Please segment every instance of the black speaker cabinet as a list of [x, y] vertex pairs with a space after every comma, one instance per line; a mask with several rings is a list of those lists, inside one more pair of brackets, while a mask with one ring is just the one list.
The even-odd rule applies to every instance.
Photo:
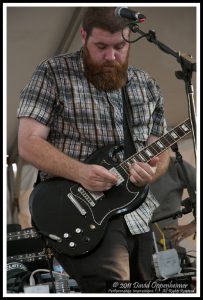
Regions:
[[[33, 227], [25, 229], [16, 231], [10, 231], [12, 232], [7, 231], [7, 271], [14, 269], [15, 267], [24, 266], [30, 271], [38, 269], [49, 269], [48, 260], [48, 256], [51, 260], [53, 257], [53, 252], [48, 248], [46, 252], [45, 247], [45, 243], [42, 237], [37, 232]], [[47, 254], [48, 250], [48, 255]]]

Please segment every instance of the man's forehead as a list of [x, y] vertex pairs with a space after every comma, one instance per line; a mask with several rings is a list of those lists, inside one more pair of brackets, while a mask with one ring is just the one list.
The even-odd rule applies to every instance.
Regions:
[[126, 28], [123, 29], [123, 33], [122, 30], [112, 33], [109, 31], [99, 28], [95, 27], [95, 29], [94, 27], [90, 36], [91, 37], [95, 40], [100, 41], [110, 41], [114, 40], [115, 41], [121, 42], [125, 39], [123, 39], [123, 34], [125, 38], [129, 36], [130, 29], [126, 27]]

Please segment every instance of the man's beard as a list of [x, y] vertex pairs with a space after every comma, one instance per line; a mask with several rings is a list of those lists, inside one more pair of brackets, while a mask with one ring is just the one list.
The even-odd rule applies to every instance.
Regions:
[[83, 56], [85, 75], [88, 80], [99, 90], [106, 91], [111, 91], [116, 90], [122, 87], [126, 83], [127, 79], [128, 57], [128, 52], [125, 61], [122, 65], [117, 62], [106, 62], [101, 65], [94, 62], [92, 60], [86, 45], [85, 45], [83, 49]]

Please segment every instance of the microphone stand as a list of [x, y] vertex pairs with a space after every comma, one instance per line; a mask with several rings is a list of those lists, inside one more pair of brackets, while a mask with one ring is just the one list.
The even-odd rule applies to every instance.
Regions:
[[192, 211], [195, 219], [196, 217], [196, 193], [190, 182], [190, 180], [183, 161], [181, 153], [179, 152], [177, 143], [175, 143], [175, 144], [171, 146], [171, 148], [176, 155], [176, 161], [179, 165], [181, 167], [183, 179], [186, 185], [189, 197], [184, 200], [181, 202], [185, 207], [184, 212], [187, 213]]
[[189, 197], [181, 201], [182, 206], [184, 206], [184, 208], [183, 209], [172, 214], [161, 217], [153, 220], [152, 223], [158, 222], [169, 218], [173, 218], [174, 219], [182, 217], [183, 214], [186, 214], [192, 212], [195, 219], [196, 217], [196, 194], [194, 188], [191, 186], [187, 171], [186, 170], [182, 157], [182, 156], [178, 150], [178, 146], [176, 142], [175, 144], [171, 146], [171, 148], [176, 155], [176, 161], [179, 165], [181, 167], [183, 179], [186, 185]]
[[195, 207], [196, 207], [196, 203], [189, 197], [181, 201], [182, 206], [184, 206], [184, 208], [174, 213], [155, 219], [152, 220], [151, 223], [154, 223], [171, 218], [175, 219], [180, 218], [184, 215], [189, 213], [192, 212], [193, 212], [194, 217], [196, 218]]
[[174, 152], [175, 150], [176, 154], [176, 160], [179, 164], [181, 167], [185, 182], [189, 197], [181, 201], [181, 205], [185, 207], [184, 208], [174, 213], [155, 219], [152, 220], [152, 223], [155, 223], [166, 219], [173, 218], [173, 219], [180, 218], [185, 214], [192, 212], [195, 219], [196, 219], [196, 195], [195, 191], [192, 187], [189, 180], [188, 175], [186, 170], [182, 159], [182, 156], [179, 151], [178, 153], [178, 148], [177, 144], [176, 144], [171, 147]]
[[[171, 218], [175, 219], [180, 218], [184, 215], [182, 214], [186, 214], [192, 211], [189, 209], [188, 211], [188, 207], [186, 208], [186, 204], [184, 204], [185, 206], [185, 208], [182, 209], [174, 213], [167, 215], [164, 216], [156, 219], [154, 219], [150, 222], [153, 223], [154, 223], [164, 220]], [[182, 202], [186, 200], [188, 199], [183, 200]]]
[[[135, 33], [140, 33], [141, 37], [133, 41], [128, 41], [129, 42], [135, 42], [144, 37], [150, 42], [155, 44], [160, 49], [164, 52], [171, 55], [175, 57], [180, 64], [182, 68], [182, 71], [179, 71], [175, 72], [176, 78], [184, 80], [185, 84], [185, 88], [187, 96], [188, 102], [188, 108], [189, 116], [191, 123], [192, 132], [194, 149], [195, 155], [195, 160], [196, 158], [196, 115], [194, 101], [194, 91], [192, 83], [192, 72], [196, 72], [196, 63], [193, 62], [191, 56], [187, 54], [179, 52], [176, 52], [161, 42], [157, 39], [156, 34], [154, 30], [150, 30], [146, 33], [140, 30], [136, 22], [133, 22], [129, 24], [129, 26], [130, 30]], [[126, 40], [123, 35], [123, 37], [126, 41], [128, 40]]]

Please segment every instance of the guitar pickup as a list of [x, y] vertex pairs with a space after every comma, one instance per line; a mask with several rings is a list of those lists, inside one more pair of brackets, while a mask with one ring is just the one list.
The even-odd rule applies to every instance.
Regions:
[[80, 188], [79, 186], [78, 191], [88, 203], [88, 205], [89, 203], [91, 207], [94, 207], [95, 205], [95, 203], [90, 197], [85, 190], [81, 187]]
[[124, 179], [115, 167], [112, 168], [108, 171], [110, 171], [114, 174], [117, 175], [118, 179], [117, 180], [116, 186], [120, 185], [125, 179]]

